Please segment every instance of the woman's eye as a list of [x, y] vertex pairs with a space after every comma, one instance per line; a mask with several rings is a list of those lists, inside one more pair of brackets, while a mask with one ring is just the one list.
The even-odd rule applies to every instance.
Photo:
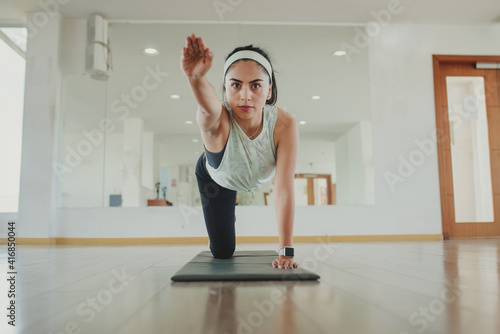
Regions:
[[237, 83], [233, 83], [232, 86], [234, 88], [238, 88], [239, 86], [239, 84]]
[[253, 84], [253, 88], [255, 89], [260, 88], [260, 84]]

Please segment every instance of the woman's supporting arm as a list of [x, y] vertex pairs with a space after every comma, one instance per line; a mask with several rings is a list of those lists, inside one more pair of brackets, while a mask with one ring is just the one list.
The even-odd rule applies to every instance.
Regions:
[[294, 194], [294, 178], [297, 158], [298, 142], [298, 130], [295, 118], [283, 111], [284, 122], [274, 131], [281, 131], [277, 151], [277, 159], [274, 183], [274, 195], [275, 207], [279, 237], [280, 248], [284, 246], [293, 246], [293, 231], [295, 207]]

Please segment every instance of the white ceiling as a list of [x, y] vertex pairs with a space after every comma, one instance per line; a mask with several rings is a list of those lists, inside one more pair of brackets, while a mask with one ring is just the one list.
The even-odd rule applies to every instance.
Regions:
[[[318, 0], [314, 1], [294, 0], [194, 0], [172, 1], [146, 0], [54, 0], [63, 16], [75, 18], [84, 18], [97, 13], [111, 20], [160, 20], [205, 21], [262, 22], [281, 22], [296, 23], [300, 22], [315, 23], [366, 23], [375, 19], [371, 11], [378, 12], [389, 7], [390, 0], [366, 0], [362, 1], [342, 0]], [[400, 12], [392, 16], [391, 22], [403, 23], [448, 24], [486, 24], [500, 21], [500, 0], [421, 0], [417, 1], [401, 0], [399, 6]], [[39, 5], [52, 1], [29, 0], [0, 0], [0, 22], [20, 21], [24, 12], [43, 10]], [[214, 3], [222, 3], [228, 5], [226, 12], [216, 10]]]

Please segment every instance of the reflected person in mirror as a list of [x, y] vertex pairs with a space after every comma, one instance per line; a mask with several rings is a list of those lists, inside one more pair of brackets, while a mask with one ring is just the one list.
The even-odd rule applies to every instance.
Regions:
[[247, 191], [251, 193], [266, 184], [274, 177], [275, 210], [279, 235], [279, 257], [274, 260], [271, 265], [276, 268], [290, 269], [299, 267], [294, 261], [293, 244], [293, 232], [295, 203], [294, 198], [294, 176], [297, 158], [298, 140], [298, 129], [296, 119], [280, 108], [276, 107], [277, 91], [275, 75], [268, 55], [261, 49], [252, 45], [236, 48], [227, 56], [224, 64], [222, 101], [217, 97], [216, 90], [205, 77], [212, 66], [214, 55], [201, 37], [192, 34], [186, 38], [186, 44], [182, 51], [181, 67], [187, 78], [198, 105], [196, 117], [204, 146], [204, 153], [199, 157], [195, 169], [211, 251], [215, 258], [226, 259], [232, 257], [235, 249], [235, 204], [237, 191]]

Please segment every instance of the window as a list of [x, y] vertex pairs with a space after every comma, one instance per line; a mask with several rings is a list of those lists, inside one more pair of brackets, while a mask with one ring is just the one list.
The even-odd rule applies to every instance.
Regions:
[[17, 212], [18, 208], [22, 141], [22, 124], [23, 116], [25, 72], [26, 28], [0, 28], [0, 152], [1, 156], [0, 163], [0, 212]]

